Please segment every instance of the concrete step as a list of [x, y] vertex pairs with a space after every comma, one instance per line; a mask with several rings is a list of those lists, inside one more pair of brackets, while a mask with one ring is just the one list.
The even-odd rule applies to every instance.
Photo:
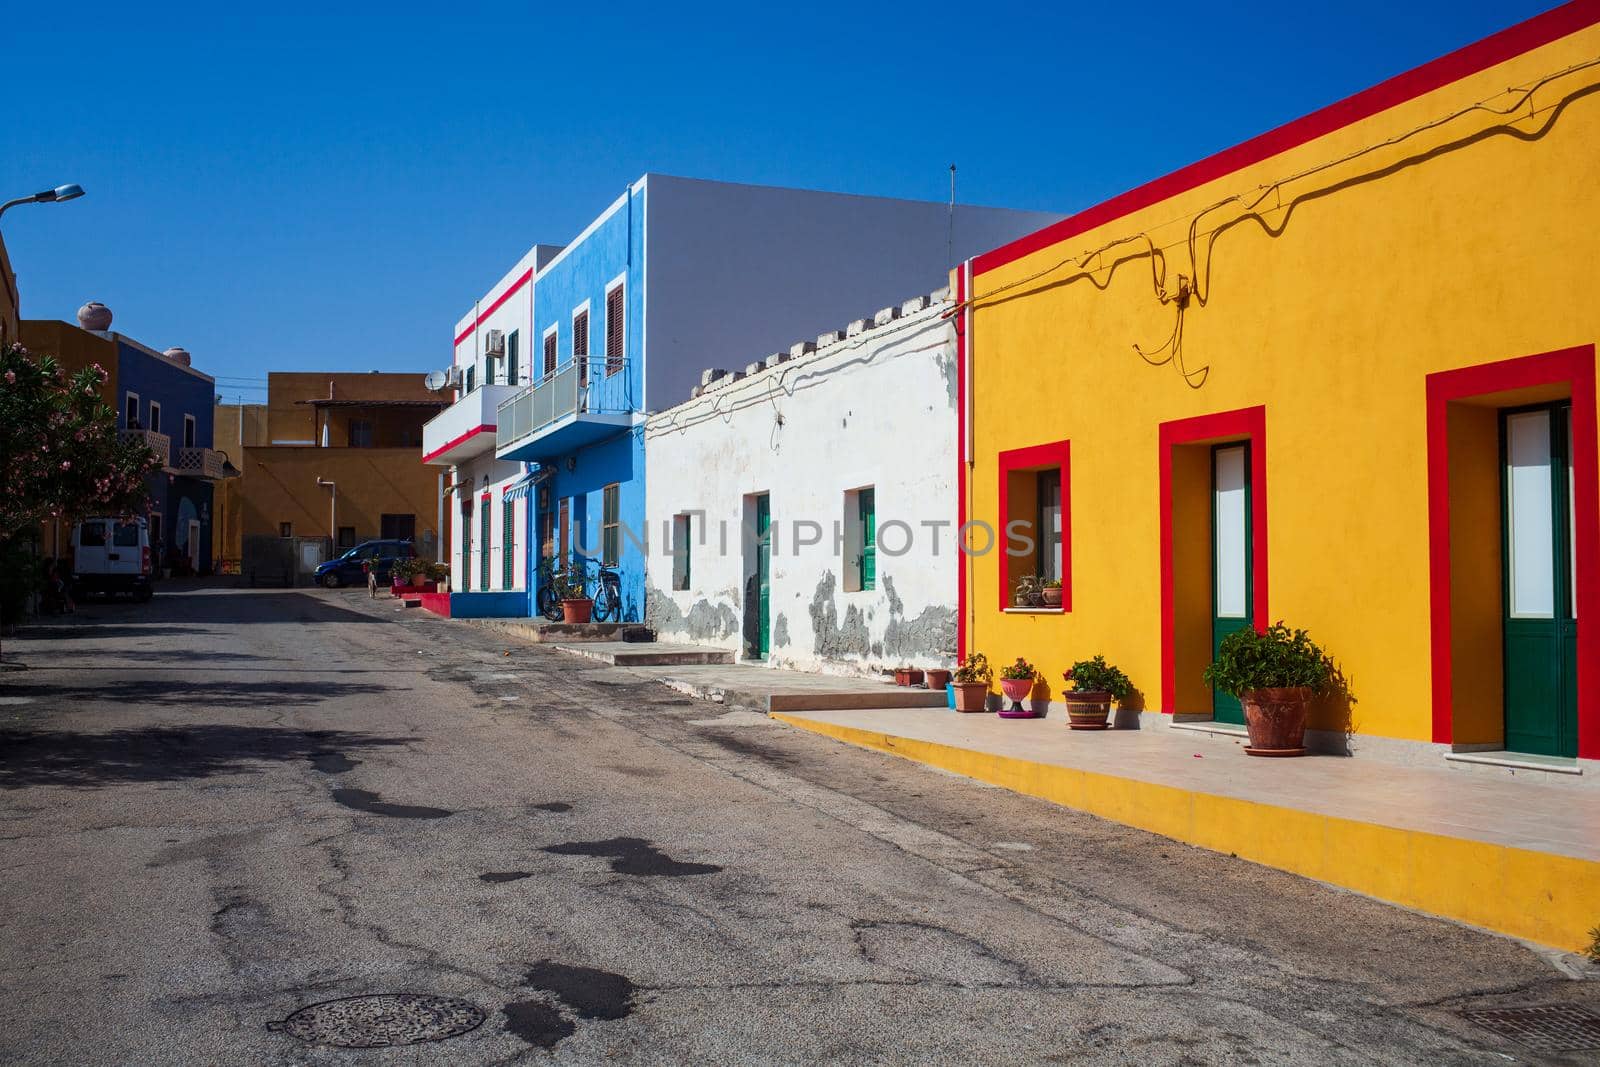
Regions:
[[637, 623], [598, 623], [576, 624], [555, 623], [540, 619], [516, 618], [475, 618], [460, 620], [481, 628], [510, 634], [536, 643], [565, 644], [584, 642], [614, 642], [642, 640], [650, 641], [649, 631]]
[[731, 664], [735, 661], [733, 651], [693, 645], [679, 645], [655, 643], [637, 643], [611, 640], [569, 644], [563, 643], [554, 644], [556, 650], [617, 666], [657, 666]]
[[[660, 680], [674, 690], [696, 698], [764, 713], [892, 708], [943, 708], [948, 705], [945, 692], [898, 686], [887, 683], [856, 683], [834, 689], [824, 687], [786, 688], [781, 678], [751, 679], [751, 684], [682, 676], [665, 675]], [[767, 674], [765, 668], [751, 668]]]

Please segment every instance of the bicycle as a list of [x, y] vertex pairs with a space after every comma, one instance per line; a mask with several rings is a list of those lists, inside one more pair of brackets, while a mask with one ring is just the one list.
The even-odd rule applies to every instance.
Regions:
[[598, 622], [608, 622], [614, 617], [620, 622], [623, 611], [619, 572], [600, 564], [597, 568], [597, 585], [591, 617]]

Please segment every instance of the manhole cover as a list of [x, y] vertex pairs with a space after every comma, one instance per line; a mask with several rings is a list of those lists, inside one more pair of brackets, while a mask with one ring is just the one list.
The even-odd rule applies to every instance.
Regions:
[[326, 1001], [301, 1008], [282, 1021], [268, 1024], [269, 1029], [283, 1032], [304, 1042], [350, 1048], [371, 1048], [408, 1045], [451, 1038], [471, 1031], [486, 1021], [484, 1011], [470, 1002], [455, 998], [418, 994], [377, 994]]
[[1600, 1017], [1580, 1007], [1568, 1005], [1554, 1005], [1506, 1009], [1473, 1010], [1462, 1012], [1462, 1017], [1501, 1036], [1541, 1052], [1560, 1052], [1600, 1049]]

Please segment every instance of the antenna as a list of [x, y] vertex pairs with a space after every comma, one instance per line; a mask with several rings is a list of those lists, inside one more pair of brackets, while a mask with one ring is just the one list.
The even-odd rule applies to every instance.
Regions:
[[425, 377], [424, 384], [428, 390], [438, 392], [448, 387], [450, 379], [449, 371], [432, 371]]
[[953, 246], [954, 220], [956, 200], [956, 166], [953, 162], [949, 167], [950, 183], [949, 217], [947, 244], [947, 263], [954, 263]]

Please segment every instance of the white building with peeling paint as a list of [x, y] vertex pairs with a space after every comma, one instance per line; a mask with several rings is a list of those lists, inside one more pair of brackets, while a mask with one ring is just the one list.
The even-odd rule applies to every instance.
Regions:
[[956, 355], [949, 293], [943, 291], [893, 307], [733, 372], [707, 370], [692, 400], [650, 417], [646, 423], [648, 544], [647, 619], [664, 641], [694, 642], [736, 650], [744, 660], [839, 673], [875, 672], [903, 665], [946, 666], [954, 655], [956, 614]]

